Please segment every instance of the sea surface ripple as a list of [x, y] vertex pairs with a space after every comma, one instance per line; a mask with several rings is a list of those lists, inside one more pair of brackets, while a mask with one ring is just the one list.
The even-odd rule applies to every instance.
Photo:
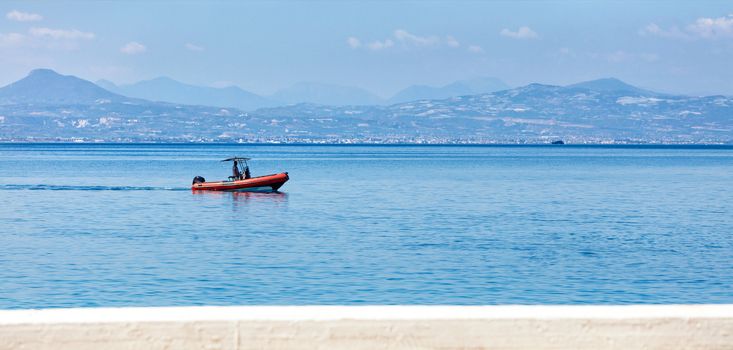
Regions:
[[[578, 304], [733, 303], [733, 147], [574, 147], [352, 146], [0, 144], [0, 309], [108, 306], [367, 304]], [[250, 156], [254, 175], [288, 171], [292, 179], [277, 193], [193, 193], [188, 188], [195, 174], [214, 181], [229, 176], [229, 165], [218, 161], [234, 155]]]

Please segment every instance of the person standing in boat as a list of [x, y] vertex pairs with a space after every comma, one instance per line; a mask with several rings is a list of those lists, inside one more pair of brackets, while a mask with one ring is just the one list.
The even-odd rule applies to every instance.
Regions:
[[236, 180], [241, 180], [241, 173], [240, 173], [238, 168], [238, 164], [237, 160], [234, 160], [233, 163], [233, 169], [232, 167], [233, 174], [233, 178], [236, 182]]

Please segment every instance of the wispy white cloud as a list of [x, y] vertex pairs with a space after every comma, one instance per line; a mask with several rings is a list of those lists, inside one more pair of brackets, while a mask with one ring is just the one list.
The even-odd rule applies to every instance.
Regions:
[[594, 59], [598, 59], [606, 61], [610, 63], [640, 62], [641, 61], [645, 62], [650, 63], [656, 62], [660, 60], [660, 56], [655, 53], [644, 52], [640, 53], [629, 52], [624, 50], [618, 50], [608, 53], [601, 53], [595, 52], [587, 53], [587, 56]]
[[639, 31], [639, 34], [643, 36], [656, 36], [666, 38], [687, 38], [690, 36], [681, 30], [677, 27], [673, 27], [666, 29], [661, 28], [660, 26], [655, 23], [650, 23]]
[[[593, 55], [586, 52], [578, 51], [575, 49], [568, 47], [561, 47], [549, 52], [548, 51], [548, 56], [560, 59], [564, 61], [575, 59], [582, 57], [588, 57]], [[594, 58], [597, 58], [598, 54], [594, 54], [597, 56]]]
[[714, 18], [698, 18], [694, 23], [687, 26], [687, 31], [701, 38], [733, 38], [733, 14], [727, 15], [729, 16]]
[[433, 46], [437, 45], [441, 42], [441, 38], [437, 36], [421, 36], [413, 34], [405, 30], [401, 29], [394, 30], [394, 36], [397, 41], [410, 45], [421, 46]]
[[90, 32], [85, 32], [75, 29], [68, 30], [62, 29], [54, 29], [42, 27], [34, 27], [29, 29], [29, 34], [32, 36], [42, 38], [60, 39], [71, 40], [81, 39], [86, 40], [90, 40], [95, 38], [95, 34]]
[[694, 22], [681, 29], [677, 26], [673, 26], [665, 29], [655, 23], [651, 23], [640, 30], [639, 34], [643, 36], [656, 36], [664, 38], [681, 39], [712, 39], [733, 38], [733, 14], [726, 16], [714, 18], [703, 17], [699, 18]]
[[535, 39], [539, 37], [537, 33], [528, 26], [520, 26], [515, 32], [507, 28], [502, 29], [499, 33], [502, 36], [514, 39]]
[[460, 44], [454, 37], [449, 35], [448, 37], [447, 35], [445, 41], [447, 46], [452, 47], [459, 47], [460, 45]]
[[467, 50], [472, 53], [483, 53], [484, 51], [482, 47], [477, 45], [472, 45], [468, 46]]
[[44, 18], [39, 14], [33, 13], [23, 12], [16, 10], [12, 10], [6, 14], [6, 18], [13, 21], [25, 22], [40, 21]]
[[91, 40], [95, 38], [95, 34], [74, 29], [69, 30], [63, 29], [54, 29], [42, 27], [31, 27], [26, 34], [14, 32], [8, 33], [0, 33], [0, 47], [10, 48], [43, 49], [50, 49], [73, 50], [78, 48], [80, 41]]
[[369, 49], [377, 51], [380, 50], [386, 49], [394, 46], [394, 42], [390, 39], [387, 39], [383, 41], [375, 41], [371, 42], [366, 45]]
[[361, 42], [358, 38], [354, 37], [348, 37], [346, 41], [348, 46], [353, 49], [355, 49], [361, 47]]
[[410, 48], [431, 47], [443, 47], [456, 48], [461, 46], [460, 42], [454, 37], [449, 35], [445, 36], [429, 35], [425, 36], [415, 34], [403, 29], [397, 29], [389, 37], [382, 40], [378, 40], [370, 41], [362, 45], [362, 40], [356, 37], [348, 37], [346, 43], [350, 48], [355, 49], [363, 47], [370, 50], [382, 50], [394, 47]]
[[147, 48], [142, 44], [135, 41], [133, 41], [126, 44], [120, 48], [120, 52], [124, 53], [125, 54], [131, 55], [143, 53], [145, 52]]
[[18, 46], [24, 43], [27, 39], [25, 35], [18, 33], [0, 33], [0, 47], [7, 47]]
[[187, 43], [183, 46], [188, 50], [198, 52], [204, 51], [205, 49], [204, 47], [191, 43]]

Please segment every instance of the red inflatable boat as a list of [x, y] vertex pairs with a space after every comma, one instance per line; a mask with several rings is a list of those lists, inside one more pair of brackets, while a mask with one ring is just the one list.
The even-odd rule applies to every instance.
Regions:
[[232, 191], [241, 192], [245, 191], [258, 192], [273, 192], [278, 190], [283, 184], [289, 180], [288, 172], [255, 177], [251, 177], [249, 167], [247, 162], [250, 158], [233, 157], [222, 161], [230, 161], [234, 162], [232, 170], [233, 174], [228, 181], [207, 182], [202, 176], [196, 176], [193, 181], [191, 189], [195, 191], [199, 190], [220, 191]]

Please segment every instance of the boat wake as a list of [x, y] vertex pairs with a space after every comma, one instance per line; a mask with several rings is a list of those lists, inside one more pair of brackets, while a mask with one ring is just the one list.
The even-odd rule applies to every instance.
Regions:
[[60, 185], [32, 184], [8, 184], [4, 185], [0, 185], [0, 190], [18, 190], [61, 191], [190, 191], [190, 188], [162, 187], [128, 186], [82, 186]]

